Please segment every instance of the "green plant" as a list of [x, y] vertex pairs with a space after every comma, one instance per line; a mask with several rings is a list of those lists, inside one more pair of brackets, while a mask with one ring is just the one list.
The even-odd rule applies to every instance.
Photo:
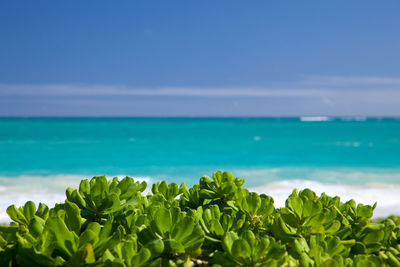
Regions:
[[339, 197], [331, 197], [324, 194], [318, 196], [311, 190], [294, 191], [288, 198], [284, 207], [276, 208], [272, 198], [264, 194], [258, 194], [243, 188], [244, 180], [229, 173], [215, 172], [212, 177], [203, 176], [199, 183], [190, 188], [184, 183], [180, 186], [163, 181], [153, 184], [151, 193], [143, 195], [147, 183], [135, 182], [132, 178], [126, 177], [120, 181], [116, 178], [108, 180], [102, 175], [80, 182], [79, 189], [67, 188], [67, 200], [50, 209], [42, 203], [37, 206], [29, 200], [23, 207], [9, 206], [7, 212], [12, 221], [8, 226], [0, 226], [0, 266], [161, 266], [302, 266], [400, 266], [400, 229], [398, 216], [371, 221], [375, 206], [356, 204], [353, 200], [343, 203]]

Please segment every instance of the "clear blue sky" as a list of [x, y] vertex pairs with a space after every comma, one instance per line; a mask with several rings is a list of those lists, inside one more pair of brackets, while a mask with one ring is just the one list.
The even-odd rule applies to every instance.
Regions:
[[192, 0], [178, 1], [71, 1], [24, 1], [0, 1], [0, 116], [295, 116], [299, 115], [400, 116], [400, 1], [395, 1], [196, 1]]

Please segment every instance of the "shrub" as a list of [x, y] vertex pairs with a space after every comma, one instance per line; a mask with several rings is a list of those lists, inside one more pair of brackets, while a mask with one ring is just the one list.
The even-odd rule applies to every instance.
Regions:
[[242, 187], [245, 180], [233, 177], [229, 172], [215, 172], [211, 178], [203, 176], [199, 183], [189, 189], [184, 182], [180, 187], [174, 183], [159, 182], [152, 185], [152, 193], [142, 195], [147, 185], [126, 177], [120, 181], [116, 178], [108, 181], [104, 175], [81, 181], [79, 189], [66, 189], [66, 201], [50, 209], [42, 203], [37, 206], [29, 200], [23, 207], [10, 206], [6, 211], [13, 221], [7, 226], [0, 226], [0, 266], [216, 266], [391, 266], [400, 266], [400, 231], [398, 218], [394, 217], [374, 221], [370, 220], [375, 206], [356, 204], [353, 199], [343, 204], [338, 197], [331, 197], [324, 194], [318, 196], [311, 190], [294, 191], [287, 199], [284, 207], [275, 209], [273, 199], [267, 195], [250, 192]]

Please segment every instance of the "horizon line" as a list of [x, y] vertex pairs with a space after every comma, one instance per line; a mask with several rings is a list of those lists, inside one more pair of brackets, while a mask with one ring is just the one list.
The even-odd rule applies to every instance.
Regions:
[[34, 115], [25, 116], [23, 115], [14, 115], [6, 116], [0, 115], [0, 119], [13, 118], [20, 118], [24, 119], [37, 118], [100, 118], [127, 118], [162, 119], [168, 119], [172, 118], [183, 119], [206, 119], [211, 118], [209, 119], [240, 118], [246, 119], [257, 118], [270, 118], [275, 119], [286, 118], [290, 119], [291, 118], [322, 118], [333, 119], [337, 118], [354, 119], [382, 119], [389, 118], [400, 119], [400, 115], [375, 115], [371, 116], [361, 115], [343, 115], [345, 116], [337, 115], [310, 115], [286, 116], [288, 115], [276, 116], [274, 115], [268, 116], [208, 116], [197, 115], [191, 116], [170, 116], [138, 115], [140, 116], [132, 115], [117, 115], [119, 116], [109, 115], [111, 116], [105, 115], [95, 116], [89, 115], [85, 116], [65, 115], [56, 116], [50, 115], [51, 116], [43, 115], [38, 116]]

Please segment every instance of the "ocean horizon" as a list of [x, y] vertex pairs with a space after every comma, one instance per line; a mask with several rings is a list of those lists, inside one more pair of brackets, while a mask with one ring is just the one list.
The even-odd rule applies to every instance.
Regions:
[[378, 203], [375, 213], [375, 218], [400, 213], [400, 124], [400, 117], [349, 117], [303, 116], [299, 117], [215, 118], [175, 117], [171, 118], [137, 117], [0, 117], [0, 221], [7, 221], [6, 208], [12, 204], [21, 205], [28, 200], [45, 203], [51, 206], [65, 199], [65, 189], [69, 186], [78, 187], [80, 179], [106, 174], [107, 178], [130, 176], [136, 179], [148, 181], [148, 190], [153, 182], [165, 180], [179, 184], [185, 182], [190, 185], [196, 184], [202, 175], [210, 175], [217, 170], [228, 171], [246, 180], [245, 187], [251, 190], [273, 196], [277, 207], [284, 205], [284, 201], [294, 188], [310, 188], [319, 194], [325, 192], [330, 195], [338, 195], [345, 201], [352, 199], [365, 204]]

